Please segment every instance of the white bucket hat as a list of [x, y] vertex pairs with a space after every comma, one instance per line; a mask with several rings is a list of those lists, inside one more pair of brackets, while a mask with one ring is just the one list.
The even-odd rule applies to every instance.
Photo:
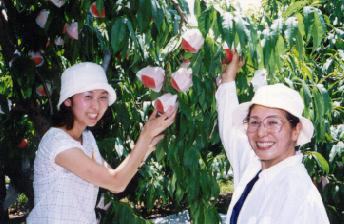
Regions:
[[238, 127], [244, 130], [243, 120], [247, 117], [251, 105], [256, 104], [268, 107], [273, 108], [281, 109], [288, 112], [298, 118], [302, 124], [302, 128], [297, 141], [297, 145], [302, 145], [308, 143], [311, 139], [313, 135], [314, 128], [312, 122], [308, 119], [302, 116], [304, 105], [303, 101], [299, 93], [293, 89], [289, 88], [282, 84], [275, 84], [273, 85], [267, 85], [259, 88], [250, 102], [246, 102], [239, 105], [233, 112], [233, 124]]
[[59, 101], [57, 107], [58, 111], [60, 109], [60, 105], [67, 99], [72, 96], [79, 93], [90, 91], [98, 89], [102, 89], [107, 91], [109, 95], [109, 106], [115, 102], [116, 98], [116, 94], [114, 89], [109, 85], [104, 69], [100, 65], [90, 62], [84, 62], [82, 63], [76, 64], [70, 67], [63, 72], [61, 78], [61, 85], [60, 96]]

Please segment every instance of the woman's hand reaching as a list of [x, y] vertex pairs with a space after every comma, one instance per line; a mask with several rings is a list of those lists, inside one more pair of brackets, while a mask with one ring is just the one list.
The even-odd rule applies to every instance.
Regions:
[[134, 148], [137, 148], [137, 146], [139, 146], [138, 148], [145, 150], [144, 155], [144, 157], [142, 158], [140, 166], [142, 166], [150, 154], [156, 149], [156, 145], [164, 138], [164, 134], [163, 133], [174, 121], [176, 116], [177, 110], [177, 108], [172, 108], [171, 106], [167, 112], [161, 115], [158, 115], [158, 113], [156, 109], [153, 111], [148, 120], [144, 126], [142, 130], [138, 141]]
[[227, 66], [226, 64], [225, 70], [222, 75], [222, 83], [228, 82], [235, 81], [236, 76], [238, 72], [244, 64], [244, 61], [239, 55], [236, 51], [234, 51], [232, 60]]
[[176, 116], [177, 110], [177, 108], [169, 108], [167, 112], [158, 116], [158, 113], [156, 109], [153, 111], [148, 120], [144, 126], [141, 132], [141, 136], [140, 137], [144, 138], [149, 141], [149, 143], [150, 147], [154, 147], [157, 144], [163, 139], [164, 135], [162, 134], [174, 121]]

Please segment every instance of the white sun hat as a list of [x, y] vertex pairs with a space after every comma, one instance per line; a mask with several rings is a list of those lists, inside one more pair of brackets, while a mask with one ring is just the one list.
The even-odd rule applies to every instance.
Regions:
[[314, 128], [312, 122], [308, 119], [302, 116], [304, 105], [302, 98], [298, 92], [279, 83], [280, 84], [269, 85], [263, 86], [259, 88], [250, 102], [246, 102], [239, 105], [233, 112], [233, 124], [238, 127], [242, 130], [244, 130], [244, 126], [243, 122], [246, 118], [248, 114], [250, 106], [255, 104], [260, 105], [267, 107], [281, 109], [288, 112], [298, 118], [302, 124], [302, 128], [297, 141], [296, 145], [302, 145], [308, 143], [311, 139], [313, 135]]
[[67, 99], [72, 96], [79, 93], [100, 89], [107, 91], [109, 95], [109, 106], [115, 102], [116, 98], [116, 94], [114, 89], [109, 85], [104, 69], [100, 65], [90, 62], [81, 62], [83, 63], [76, 64], [70, 67], [63, 72], [61, 78], [61, 85], [60, 96], [59, 101], [57, 107], [59, 111], [60, 105]]

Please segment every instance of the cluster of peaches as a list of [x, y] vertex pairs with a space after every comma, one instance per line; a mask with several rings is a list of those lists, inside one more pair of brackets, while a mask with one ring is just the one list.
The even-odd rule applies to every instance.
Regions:
[[[78, 29], [78, 22], [73, 22], [70, 24], [65, 24], [63, 28], [62, 33], [67, 35], [70, 39], [74, 40], [78, 40], [79, 36]], [[44, 29], [48, 21], [50, 11], [46, 9], [42, 9], [38, 14], [35, 19], [36, 24], [43, 29]], [[29, 55], [33, 61], [36, 67], [41, 67], [44, 63], [44, 59], [42, 55], [42, 52], [38, 51], [31, 51], [30, 50]], [[97, 11], [96, 2], [93, 2], [91, 5], [89, 10], [93, 17], [96, 18], [105, 18], [105, 8], [103, 8], [102, 12]], [[64, 41], [62, 37], [61, 36], [57, 36], [54, 41], [55, 46], [62, 46], [64, 45]], [[41, 85], [37, 87], [36, 92], [39, 96], [45, 96], [47, 95], [42, 85]], [[61, 7], [65, 4], [65, 0], [50, 0], [55, 6], [60, 8]], [[50, 40], [49, 39], [46, 46], [50, 45]], [[48, 86], [48, 90], [49, 88], [51, 86]]]
[[[157, 67], [148, 66], [137, 72], [137, 77], [140, 79], [144, 86], [156, 92], [160, 92], [164, 83], [165, 79], [165, 72], [163, 68]], [[171, 74], [170, 85], [178, 92], [187, 92], [192, 85], [192, 69], [189, 67], [191, 63], [187, 60], [182, 63], [177, 71]], [[188, 52], [193, 53], [197, 53], [202, 47], [204, 43], [204, 39], [201, 33], [198, 29], [194, 28], [186, 31], [182, 36], [181, 48]], [[155, 99], [154, 106], [158, 111], [159, 113], [163, 113], [167, 111], [169, 107], [174, 107], [177, 103], [177, 95], [173, 95], [169, 93], [167, 93]], [[229, 49], [225, 47], [226, 58], [224, 59], [223, 63], [229, 63], [232, 59], [232, 53]]]

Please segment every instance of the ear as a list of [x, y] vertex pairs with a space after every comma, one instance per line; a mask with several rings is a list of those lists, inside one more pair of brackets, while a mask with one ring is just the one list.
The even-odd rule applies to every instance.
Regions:
[[66, 107], [71, 107], [72, 105], [72, 103], [71, 98], [68, 98], [63, 102]]
[[294, 129], [293, 127], [292, 140], [296, 142], [302, 129], [302, 123], [300, 122], [299, 121]]

